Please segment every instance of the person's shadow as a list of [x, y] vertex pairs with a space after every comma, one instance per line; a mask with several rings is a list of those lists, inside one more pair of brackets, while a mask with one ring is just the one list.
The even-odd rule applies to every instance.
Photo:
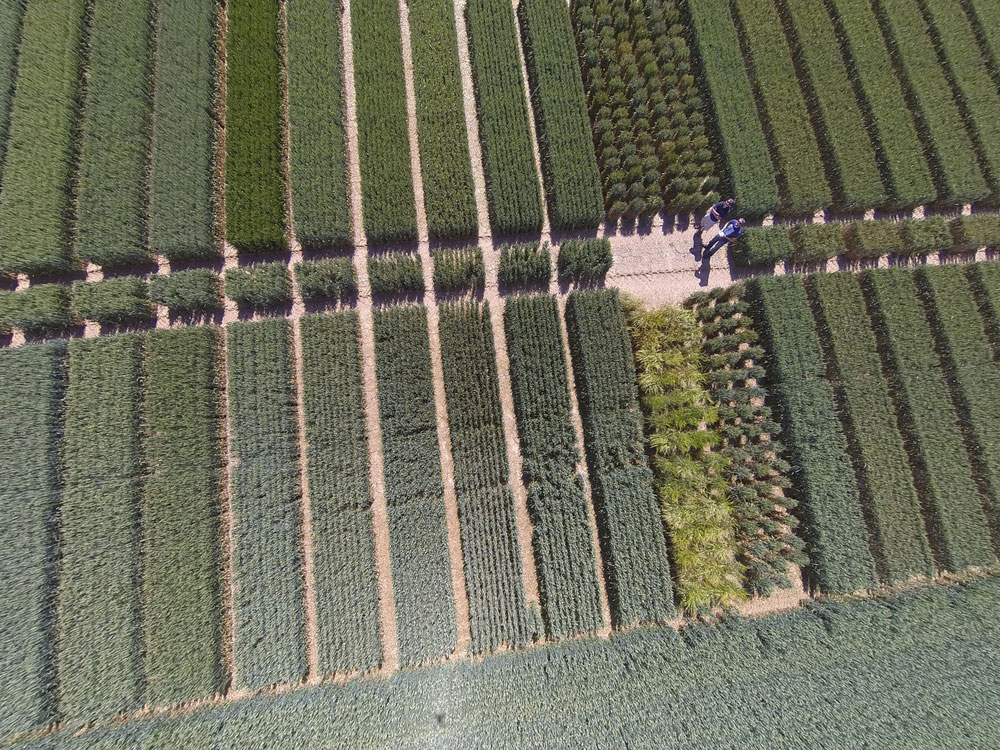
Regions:
[[703, 287], [707, 286], [710, 273], [710, 260], [713, 252], [705, 253], [702, 238], [702, 230], [700, 224], [694, 236], [693, 246], [689, 249], [695, 260], [701, 263], [700, 267], [695, 271], [695, 276], [699, 281], [699, 285]]

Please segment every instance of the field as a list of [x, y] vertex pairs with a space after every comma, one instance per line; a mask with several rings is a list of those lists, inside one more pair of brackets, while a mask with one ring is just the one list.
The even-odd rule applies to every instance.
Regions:
[[[197, 747], [991, 747], [994, 743], [1000, 538], [1000, 12], [984, 0], [454, 0], [67, 0], [0, 3], [0, 439], [0, 541], [0, 747]], [[705, 211], [730, 196], [747, 232], [713, 256]]]

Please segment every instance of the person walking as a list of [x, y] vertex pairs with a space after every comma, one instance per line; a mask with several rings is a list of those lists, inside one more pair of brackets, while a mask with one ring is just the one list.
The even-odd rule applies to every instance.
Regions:
[[699, 233], [708, 231], [716, 224], [722, 224], [736, 205], [733, 197], [725, 200], [717, 202], [707, 211], [702, 220], [699, 229]]
[[745, 219], [739, 218], [727, 223], [709, 243], [704, 250], [703, 258], [707, 260], [718, 248], [728, 243], [731, 243], [743, 235], [744, 231]]

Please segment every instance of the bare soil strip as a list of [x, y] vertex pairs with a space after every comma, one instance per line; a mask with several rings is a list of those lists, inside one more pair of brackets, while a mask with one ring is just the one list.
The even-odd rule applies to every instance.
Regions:
[[[92, 263], [88, 263], [86, 269], [86, 282], [100, 281], [104, 278], [104, 274], [100, 266]], [[83, 338], [93, 338], [99, 336], [101, 331], [101, 327], [99, 323], [92, 321], [85, 321]]]
[[358, 134], [353, 58], [353, 47], [350, 0], [343, 0], [341, 11], [341, 31], [343, 58], [344, 104], [349, 194], [355, 250], [354, 259], [358, 283], [358, 311], [362, 378], [369, 456], [369, 471], [375, 556], [379, 594], [380, 629], [382, 641], [382, 673], [387, 674], [397, 671], [399, 663], [392, 580], [390, 546], [376, 375], [371, 291], [367, 268], [367, 252], [363, 224]]
[[[164, 305], [155, 304], [156, 312], [156, 328], [162, 329], [170, 327], [170, 318], [168, 308]], [[166, 257], [161, 255], [156, 255], [155, 260], [157, 264], [157, 275], [170, 275], [170, 264]]]

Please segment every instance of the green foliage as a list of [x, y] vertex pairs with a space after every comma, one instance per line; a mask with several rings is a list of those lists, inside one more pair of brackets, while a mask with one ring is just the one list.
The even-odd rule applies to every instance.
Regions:
[[967, 0], [964, 5], [972, 20], [977, 36], [981, 41], [987, 65], [995, 77], [1000, 75], [1000, 9], [990, 0]]
[[933, 337], [911, 273], [901, 269], [866, 271], [862, 279], [883, 353], [894, 376], [893, 384], [899, 409], [903, 416], [902, 427], [912, 447], [928, 520], [930, 540], [940, 566], [947, 570], [956, 571], [972, 566], [993, 564], [995, 557], [969, 459]]
[[890, 254], [898, 254], [903, 248], [903, 240], [901, 234], [901, 227], [898, 223], [888, 220], [866, 220], [852, 222], [845, 227], [844, 238], [846, 245], [846, 255], [853, 259], [874, 259]]
[[568, 297], [566, 319], [584, 433], [586, 453], [613, 623], [618, 626], [668, 620], [674, 613], [671, 595], [670, 573], [663, 531], [643, 443], [633, 357], [618, 290], [576, 291]]
[[578, 240], [568, 239], [560, 243], [557, 261], [557, 268], [558, 278], [563, 281], [570, 280], [592, 280], [602, 278], [612, 266], [613, 261], [610, 242], [607, 238], [590, 238]]
[[364, 226], [369, 244], [375, 244], [417, 239], [416, 213], [411, 170], [398, 4], [392, 0], [355, 0], [351, 5], [356, 101]]
[[788, 225], [781, 224], [767, 227], [749, 227], [745, 229], [743, 236], [736, 241], [734, 249], [735, 257], [740, 264], [748, 266], [759, 265], [771, 265], [782, 261], [791, 259], [795, 253], [790, 234]]
[[742, 214], [749, 217], [757, 217], [776, 211], [780, 198], [764, 132], [756, 115], [757, 107], [740, 49], [740, 43], [730, 10], [730, 4], [724, 0], [688, 0], [686, 4], [702, 63], [705, 90], [713, 108], [716, 133], [723, 158], [728, 182], [732, 189]]
[[904, 219], [901, 224], [905, 253], [912, 255], [920, 255], [947, 250], [953, 243], [952, 236], [947, 221], [944, 217], [936, 216], [922, 219]]
[[972, 252], [985, 247], [994, 248], [1000, 247], [1000, 218], [995, 214], [973, 214], [958, 216], [952, 219], [950, 223], [953, 240], [955, 244], [954, 249], [958, 252]]
[[377, 580], [369, 484], [369, 459], [361, 376], [357, 313], [350, 311], [327, 315], [310, 315], [301, 320], [303, 397], [306, 433], [312, 531], [318, 656], [320, 674], [368, 671], [377, 668], [382, 660]]
[[810, 278], [811, 291], [821, 311], [818, 327], [821, 339], [827, 344], [827, 355], [835, 373], [835, 385], [844, 408], [842, 414], [869, 526], [875, 541], [877, 566], [881, 577], [889, 582], [904, 581], [914, 575], [933, 576], [934, 564], [924, 527], [919, 499], [904, 442], [899, 430], [889, 384], [883, 372], [875, 336], [871, 328], [861, 287], [853, 275], [838, 273], [817, 275]]
[[216, 372], [219, 361], [219, 330], [214, 327], [193, 327], [184, 329], [151, 331], [146, 338], [144, 369], [144, 464], [148, 472], [142, 500], [142, 603], [147, 704], [166, 705], [213, 695], [224, 690], [221, 598], [220, 499], [223, 490], [220, 395]]
[[886, 198], [875, 154], [852, 84], [852, 78], [841, 51], [835, 26], [828, 12], [809, 0], [786, 0], [779, 8], [793, 31], [792, 53], [800, 62], [805, 74], [804, 92], [818, 114], [817, 124], [838, 205], [855, 209], [882, 205]]
[[598, 227], [604, 215], [600, 176], [594, 151], [585, 96], [567, 4], [561, 0], [526, 0], [518, 5], [526, 66], [537, 127], [539, 148], [552, 228], [566, 230]]
[[517, 34], [513, 9], [505, 0], [471, 0], [466, 5], [471, 67], [475, 85], [476, 101], [491, 228], [496, 236], [541, 231], [543, 219], [542, 202], [531, 138], [528, 108], [517, 45]]
[[149, 84], [150, 70], [152, 0], [93, 0], [88, 45], [88, 70], [81, 130], [82, 136], [76, 182], [75, 253], [81, 260], [111, 267], [143, 264], [151, 259], [145, 247], [147, 200], [147, 142], [152, 103]]
[[833, 16], [850, 75], [860, 93], [861, 109], [870, 130], [876, 134], [875, 156], [888, 179], [887, 186], [893, 204], [907, 208], [931, 202], [937, 193], [914, 120], [912, 109], [908, 104], [900, 82], [897, 78], [890, 53], [868, 0], [830, 0], [826, 4]]
[[749, 287], [756, 306], [753, 317], [759, 321], [769, 358], [767, 371], [776, 383], [775, 394], [780, 405], [792, 463], [796, 468], [795, 493], [803, 513], [803, 534], [807, 542], [811, 576], [825, 592], [848, 592], [871, 588], [876, 584], [875, 566], [868, 545], [868, 534], [846, 440], [836, 413], [833, 389], [825, 379], [826, 367], [808, 299], [801, 278], [793, 276], [755, 278]]
[[511, 286], [520, 285], [548, 285], [551, 277], [551, 264], [549, 247], [547, 243], [530, 242], [517, 244], [503, 244], [500, 249], [500, 259], [498, 277], [500, 284]]
[[793, 227], [790, 232], [794, 250], [790, 260], [801, 263], [817, 263], [833, 258], [846, 252], [846, 248], [843, 234], [845, 226], [837, 221], [823, 224], [800, 224]]
[[64, 470], [60, 515], [60, 533], [55, 666], [58, 674], [57, 697], [60, 716], [77, 721], [139, 709], [143, 702], [143, 639], [140, 593], [136, 587], [140, 569], [140, 515], [143, 463], [140, 433], [141, 404], [142, 338], [133, 334], [70, 342], [62, 458]]
[[733, 508], [738, 561], [743, 565], [746, 589], [755, 594], [768, 595], [777, 587], [788, 587], [791, 583], [787, 575], [789, 562], [801, 566], [808, 562], [802, 550], [805, 545], [795, 532], [800, 522], [792, 513], [798, 503], [783, 492], [791, 486], [786, 476], [792, 469], [783, 458], [784, 446], [776, 439], [781, 430], [767, 405], [768, 392], [763, 386], [766, 374], [761, 362], [765, 353], [757, 343], [756, 325], [749, 314], [749, 303], [739, 298], [745, 291], [740, 284], [725, 290], [716, 290], [700, 299], [693, 297], [686, 304], [695, 309], [700, 326], [700, 338], [706, 371], [706, 385], [717, 405], [719, 420], [717, 429], [725, 442], [719, 449], [728, 462], [726, 471]]
[[986, 324], [986, 330], [995, 352], [997, 359], [1000, 360], [1000, 264], [993, 262], [971, 264], [967, 268], [967, 274]]
[[339, 6], [324, 0], [298, 0], [287, 5], [288, 124], [290, 136], [289, 156], [294, 228], [297, 239], [305, 246], [348, 246], [352, 240], [346, 159], [346, 139], [344, 127], [343, 82]]
[[492, 328], [488, 303], [460, 302], [443, 305], [440, 309], [440, 335], [444, 385], [447, 401], [456, 494], [469, 607], [472, 652], [477, 654], [504, 648], [525, 646], [536, 634], [526, 605], [521, 558], [501, 411]]
[[775, 170], [782, 174], [785, 182], [782, 209], [791, 214], [809, 214], [831, 203], [831, 193], [826, 181], [819, 149], [788, 46], [779, 14], [771, 0], [736, 0], [735, 4], [751, 58], [752, 70], [769, 124], [773, 151], [776, 157]]
[[433, 251], [434, 275], [434, 288], [439, 291], [460, 290], [470, 289], [475, 290], [482, 289], [485, 283], [485, 269], [482, 252], [479, 247], [471, 247], [463, 249], [442, 249]]
[[232, 507], [232, 575], [236, 583], [233, 603], [235, 688], [259, 689], [277, 682], [298, 682], [306, 672], [301, 524], [296, 414], [291, 359], [291, 334], [288, 320], [275, 319], [260, 322], [234, 323], [227, 328], [228, 403], [230, 446], [230, 499]]
[[512, 387], [529, 513], [532, 521], [534, 551], [543, 618], [547, 637], [556, 639], [594, 631], [603, 623], [588, 503], [582, 476], [576, 471], [579, 458], [572, 421], [567, 369], [557, 303], [553, 296], [541, 295], [507, 299], [504, 315]]
[[475, 236], [479, 230], [465, 120], [454, 6], [449, 0], [414, 0], [408, 3], [419, 148], [428, 233], [433, 238], [461, 238]]
[[226, 158], [225, 166], [226, 238], [232, 245], [245, 252], [283, 250], [286, 246], [286, 198], [282, 160], [283, 140], [278, 0], [255, 0], [229, 3], [227, 7], [226, 62]]
[[593, 124], [593, 139], [603, 180], [608, 218], [614, 220], [621, 216], [654, 215], [663, 208], [672, 213], [683, 213], [718, 200], [714, 161], [705, 122], [705, 109], [692, 64], [692, 54], [675, 0], [645, 0], [635, 3], [590, 1], [573, 4], [572, 12], [577, 36], [580, 62]]
[[32, 3], [25, 9], [17, 60], [18, 75], [11, 108], [0, 202], [0, 268], [32, 274], [41, 274], [66, 271], [73, 267], [70, 248], [71, 182], [74, 158], [74, 129], [77, 121], [76, 102], [87, 0], [66, 0], [58, 3]]
[[288, 304], [292, 299], [291, 279], [286, 264], [279, 262], [271, 262], [236, 268], [227, 269], [225, 273], [225, 294], [241, 307], [253, 309], [263, 309]]
[[886, 37], [892, 39], [892, 49], [906, 88], [908, 100], [932, 152], [929, 156], [938, 184], [938, 200], [950, 204], [969, 203], [985, 197], [989, 191], [978, 164], [974, 148], [938, 57], [933, 38], [924, 20], [918, 0], [878, 0], [873, 7]]
[[400, 664], [414, 665], [450, 654], [456, 647], [456, 624], [443, 495], [426, 312], [421, 305], [374, 310], [375, 354], [389, 529], [390, 555]]
[[335, 300], [345, 300], [356, 295], [357, 285], [352, 258], [332, 258], [298, 263], [294, 267], [295, 277], [301, 295], [304, 301]]
[[0, 317], [9, 325], [30, 335], [39, 335], [64, 332], [78, 323], [70, 311], [70, 296], [68, 288], [60, 284], [37, 284], [20, 291], [9, 293], [0, 298]]
[[155, 316], [149, 299], [147, 285], [142, 278], [131, 276], [109, 278], [94, 282], [78, 281], [73, 283], [71, 309], [74, 318], [93, 321], [103, 325], [116, 325], [142, 322]]
[[0, 535], [0, 590], [4, 605], [0, 610], [0, 630], [5, 636], [0, 651], [0, 699], [4, 706], [0, 727], [4, 736], [39, 728], [53, 721], [49, 695], [51, 675], [44, 654], [52, 636], [54, 574], [56, 562], [55, 530], [52, 521], [60, 500], [59, 487], [61, 482], [57, 448], [59, 438], [61, 402], [65, 386], [65, 342], [59, 341], [0, 351], [0, 409], [5, 416], [0, 423], [0, 438], [5, 448], [0, 454], [0, 472], [5, 479], [0, 485], [0, 512], [5, 520]]
[[718, 450], [722, 438], [716, 427], [719, 417], [706, 389], [697, 323], [691, 311], [667, 307], [652, 311], [629, 309], [628, 325], [633, 344], [640, 393], [660, 509], [667, 528], [678, 598], [683, 609], [692, 614], [704, 607], [725, 606], [745, 596], [740, 586], [743, 566], [736, 561], [737, 547], [734, 532], [734, 517], [727, 478], [731, 460]]
[[393, 252], [380, 255], [373, 255], [368, 257], [368, 271], [372, 292], [378, 294], [392, 295], [424, 291], [424, 285], [422, 267], [420, 258], [414, 253]]
[[193, 269], [171, 273], [167, 275], [153, 275], [150, 280], [149, 289], [150, 298], [154, 303], [166, 306], [172, 314], [210, 313], [223, 307], [220, 291], [220, 278], [214, 271], [207, 269]]
[[151, 162], [149, 212], [149, 244], [151, 249], [172, 261], [213, 258], [219, 255], [215, 218], [216, 200], [214, 185], [215, 137], [214, 109], [217, 96], [216, 30], [219, 10], [217, 0], [173, 0], [168, 3], [156, 3], [154, 101], [151, 132]]
[[10, 2], [0, 4], [0, 186], [2, 186], [3, 167], [10, 116], [11, 105], [14, 91], [14, 83], [17, 72], [17, 50], [25, 7], [25, 2]]

